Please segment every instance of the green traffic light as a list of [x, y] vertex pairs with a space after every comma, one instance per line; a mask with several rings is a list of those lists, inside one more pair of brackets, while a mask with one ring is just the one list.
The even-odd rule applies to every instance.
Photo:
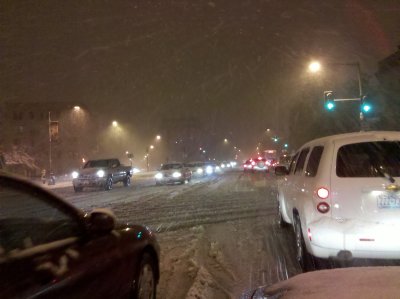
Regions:
[[333, 102], [329, 102], [326, 104], [326, 108], [329, 110], [333, 110], [335, 108], [335, 104]]
[[371, 111], [372, 107], [368, 104], [364, 104], [362, 107], [363, 112], [366, 112], [367, 113]]

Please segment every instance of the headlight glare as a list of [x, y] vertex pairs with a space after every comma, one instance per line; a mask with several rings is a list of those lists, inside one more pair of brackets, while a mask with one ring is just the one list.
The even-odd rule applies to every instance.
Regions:
[[163, 178], [163, 174], [161, 173], [157, 173], [155, 176], [156, 179], [162, 179]]
[[179, 172], [175, 172], [171, 175], [175, 178], [178, 178], [182, 176], [183, 175]]
[[104, 170], [98, 170], [96, 174], [97, 176], [101, 178], [104, 177], [105, 173]]
[[207, 166], [206, 171], [207, 174], [212, 174], [213, 172], [213, 170], [211, 166]]
[[71, 175], [73, 179], [74, 179], [78, 178], [79, 174], [77, 171], [73, 171]]

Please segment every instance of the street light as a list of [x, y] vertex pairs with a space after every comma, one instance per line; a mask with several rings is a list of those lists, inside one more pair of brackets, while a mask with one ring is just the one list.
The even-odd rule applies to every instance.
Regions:
[[157, 135], [156, 138], [157, 141], [161, 140], [161, 136], [159, 135]]
[[226, 137], [224, 140], [224, 143], [228, 143], [228, 139]]
[[118, 122], [114, 120], [112, 123], [113, 128], [114, 127], [117, 127], [118, 126]]
[[80, 111], [81, 107], [79, 106], [75, 106], [72, 108], [76, 111]]
[[317, 73], [316, 72], [320, 71], [321, 67], [321, 65], [318, 61], [314, 61], [310, 63], [309, 66], [309, 71], [313, 73]]

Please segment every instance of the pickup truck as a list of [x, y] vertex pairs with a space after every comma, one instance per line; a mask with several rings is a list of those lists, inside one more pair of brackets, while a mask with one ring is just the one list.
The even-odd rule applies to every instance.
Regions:
[[81, 192], [84, 187], [98, 187], [102, 188], [107, 191], [112, 189], [113, 184], [120, 182], [126, 187], [130, 185], [132, 174], [133, 173], [131, 167], [127, 166], [123, 166], [118, 159], [103, 159], [99, 160], [90, 160], [86, 162], [82, 169], [78, 172], [73, 172], [73, 186], [75, 192]]

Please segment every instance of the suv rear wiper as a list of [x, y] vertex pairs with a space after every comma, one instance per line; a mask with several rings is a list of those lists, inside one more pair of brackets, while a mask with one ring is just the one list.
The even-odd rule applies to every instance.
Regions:
[[388, 173], [383, 171], [380, 167], [378, 167], [375, 165], [373, 165], [376, 170], [380, 175], [388, 180], [389, 180], [389, 182], [393, 184], [394, 183], [396, 182], [394, 178]]

